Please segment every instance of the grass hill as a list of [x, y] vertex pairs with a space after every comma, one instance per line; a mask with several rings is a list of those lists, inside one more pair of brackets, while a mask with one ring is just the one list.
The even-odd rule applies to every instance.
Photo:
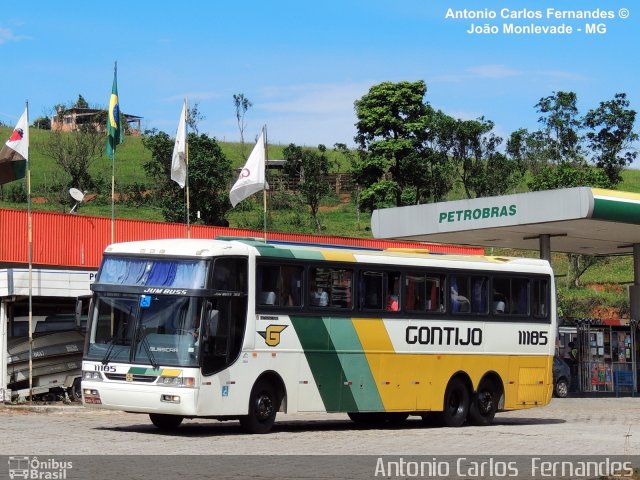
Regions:
[[[623, 314], [628, 312], [628, 298], [625, 285], [633, 282], [633, 265], [630, 257], [614, 257], [588, 271], [583, 277], [583, 282], [591, 287], [579, 289], [567, 289], [563, 280], [568, 269], [566, 255], [554, 255], [552, 263], [558, 279], [560, 307], [565, 315], [577, 317], [594, 315]], [[56, 193], [51, 191], [54, 185], [64, 183], [59, 168], [43, 155], [43, 145], [50, 132], [30, 129], [30, 155], [34, 201], [34, 210], [68, 211], [68, 207], [53, 203], [42, 202], [42, 198]], [[358, 215], [354, 204], [348, 195], [333, 195], [325, 201], [321, 209], [321, 218], [324, 228], [323, 234], [361, 237], [372, 237], [369, 230], [370, 218], [368, 214]], [[125, 142], [117, 149], [116, 170], [116, 182], [118, 191], [125, 191], [131, 184], [144, 184], [151, 188], [143, 168], [144, 163], [150, 161], [150, 152], [144, 148], [140, 137], [126, 137]], [[290, 194], [272, 192], [269, 202], [269, 220], [271, 230], [310, 233], [315, 233], [314, 224], [304, 208], [292, 198]], [[94, 201], [83, 204], [80, 214], [103, 216], [111, 216], [110, 195], [111, 161], [105, 157], [92, 164], [91, 171], [94, 178], [101, 178], [107, 190]], [[261, 199], [243, 202], [228, 215], [230, 226], [262, 229]], [[161, 213], [154, 205], [126, 203], [117, 204], [117, 217], [124, 218], [163, 221]], [[240, 143], [219, 142], [224, 154], [231, 160], [234, 167], [241, 167], [244, 163]], [[640, 192], [640, 170], [625, 170], [619, 189], [625, 191]], [[0, 203], [0, 207], [23, 209], [26, 203], [9, 201], [11, 189], [17, 188], [22, 183], [17, 181], [2, 187], [3, 199]], [[348, 161], [341, 154], [327, 150], [335, 164], [334, 171], [346, 173], [349, 169]], [[269, 159], [281, 159], [286, 145], [269, 145]], [[524, 252], [495, 249], [489, 253], [522, 256], [537, 256], [538, 252], [532, 251]], [[464, 198], [464, 194], [460, 189], [451, 193], [449, 200]], [[0, 138], [8, 138], [12, 128], [0, 127]], [[57, 193], [63, 200], [68, 195], [66, 189]], [[245, 145], [245, 154], [250, 153], [252, 143]], [[527, 191], [524, 183], [517, 191]]]

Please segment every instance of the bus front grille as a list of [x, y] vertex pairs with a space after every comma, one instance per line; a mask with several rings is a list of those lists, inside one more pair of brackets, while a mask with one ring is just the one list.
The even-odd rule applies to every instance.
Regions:
[[[119, 381], [140, 382], [151, 383], [155, 382], [158, 377], [156, 376], [152, 376], [136, 374], [130, 375], [132, 374], [109, 373], [105, 373], [106, 378], [110, 380]], [[129, 376], [131, 378], [126, 378]]]

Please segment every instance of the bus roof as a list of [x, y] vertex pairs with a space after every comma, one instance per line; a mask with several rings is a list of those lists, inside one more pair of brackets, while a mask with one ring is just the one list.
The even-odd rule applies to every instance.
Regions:
[[322, 246], [277, 243], [273, 244], [254, 239], [229, 237], [224, 239], [167, 239], [118, 243], [110, 245], [105, 249], [105, 254], [159, 255], [193, 257], [208, 257], [220, 255], [253, 255], [282, 259], [298, 259], [341, 262], [407, 265], [425, 265], [440, 266], [457, 264], [461, 268], [481, 269], [486, 268], [498, 268], [502, 265], [509, 269], [518, 268], [526, 270], [551, 270], [548, 261], [530, 258], [495, 256], [433, 254], [426, 251], [395, 249], [382, 250], [333, 248]]

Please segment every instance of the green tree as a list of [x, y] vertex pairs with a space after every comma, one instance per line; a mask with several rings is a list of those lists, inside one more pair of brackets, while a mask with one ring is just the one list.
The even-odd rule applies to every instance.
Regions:
[[[534, 156], [529, 162], [538, 162], [542, 164], [528, 183], [530, 190], [540, 190], [578, 186], [588, 186], [611, 188], [619, 181], [620, 153], [626, 146], [629, 138], [634, 139], [632, 131], [635, 112], [628, 110], [625, 96], [617, 96], [612, 102], [602, 103], [598, 109], [590, 111], [583, 120], [579, 116], [576, 93], [571, 92], [555, 92], [550, 96], [542, 98], [536, 106], [540, 115], [539, 122], [544, 128], [532, 136], [519, 131], [513, 133], [511, 138], [512, 144], [507, 148], [513, 151], [519, 150]], [[590, 166], [583, 147], [586, 137], [590, 140], [589, 146], [594, 152], [596, 167]], [[596, 129], [600, 126], [600, 131], [585, 135], [585, 127]], [[623, 115], [619, 121], [613, 117], [617, 114]]]
[[80, 93], [78, 97], [78, 98], [74, 104], [73, 107], [78, 108], [89, 108], [89, 104], [88, 103]]
[[244, 122], [245, 115], [248, 110], [253, 104], [249, 99], [245, 97], [243, 93], [235, 94], [234, 93], [233, 98], [237, 122], [237, 124], [239, 129], [241, 145], [241, 152], [244, 159], [246, 159], [244, 139], [245, 120]]
[[45, 130], [51, 130], [51, 120], [50, 118], [46, 116], [42, 116], [35, 119], [32, 124], [33, 127], [38, 129]]
[[[549, 152], [548, 158], [555, 164], [546, 163], [531, 180], [528, 186], [533, 190], [540, 190], [584, 186], [611, 188], [619, 182], [621, 168], [626, 164], [625, 155], [619, 156], [633, 137], [632, 129], [636, 113], [628, 109], [629, 105], [624, 94], [619, 94], [610, 102], [602, 102], [598, 109], [589, 111], [584, 119], [580, 119], [577, 107], [577, 95], [572, 92], [554, 92], [551, 96], [541, 99], [536, 106], [543, 115], [538, 119], [544, 128], [540, 137], [547, 141]], [[593, 265], [606, 261], [606, 258], [577, 254], [568, 254], [568, 263], [567, 287], [572, 288], [580, 285], [580, 277]], [[582, 147], [585, 140], [584, 128], [589, 128], [593, 131], [586, 134], [596, 167], [589, 166]]]
[[412, 157], [415, 161], [411, 166], [414, 172], [408, 171], [407, 173], [413, 180], [415, 191], [415, 204], [444, 201], [454, 185], [457, 169], [449, 154], [453, 144], [454, 138], [453, 133], [456, 120], [452, 117], [439, 110], [435, 110], [427, 105], [426, 114], [424, 118], [423, 128], [418, 132], [419, 145], [416, 156]]
[[582, 138], [580, 132], [582, 123], [580, 119], [577, 104], [577, 95], [573, 92], [565, 92], [561, 91], [540, 99], [536, 106], [537, 110], [541, 115], [538, 121], [544, 127], [551, 154], [551, 160], [556, 163], [570, 162], [576, 164], [584, 163], [582, 155]]
[[104, 145], [104, 134], [98, 131], [94, 124], [87, 123], [81, 125], [78, 131], [65, 133], [58, 131], [52, 131], [45, 139], [42, 144], [42, 151], [44, 156], [54, 161], [64, 172], [68, 178], [66, 188], [73, 187], [83, 190], [90, 190], [95, 187], [95, 183], [89, 172], [91, 165], [102, 156]]
[[632, 163], [637, 158], [637, 151], [630, 149], [632, 143], [638, 140], [638, 134], [633, 131], [636, 114], [634, 110], [629, 109], [630, 104], [625, 93], [617, 93], [612, 100], [600, 103], [598, 108], [590, 110], [584, 117], [584, 125], [591, 130], [586, 135], [589, 147], [593, 154], [592, 160], [598, 168], [601, 168], [609, 179], [609, 183], [613, 186], [621, 182], [621, 173], [624, 168]]
[[502, 195], [517, 185], [523, 173], [522, 165], [517, 159], [508, 157], [502, 153], [498, 152], [498, 148], [502, 142], [502, 138], [493, 133], [494, 123], [482, 117], [476, 120], [458, 120], [453, 130], [453, 143], [451, 154], [455, 162], [459, 165], [461, 181], [468, 198]]
[[538, 191], [585, 186], [589, 186], [601, 188], [611, 188], [609, 179], [603, 170], [587, 166], [573, 165], [569, 163], [563, 163], [559, 165], [546, 165], [540, 169], [539, 173], [533, 177], [528, 183], [529, 188], [533, 191]]
[[294, 144], [291, 144], [283, 150], [284, 159], [286, 160], [284, 168], [284, 174], [290, 178], [298, 181], [298, 189], [304, 198], [311, 211], [311, 215], [314, 220], [318, 232], [321, 232], [322, 226], [318, 215], [321, 201], [330, 193], [331, 187], [327, 179], [331, 165], [331, 161], [326, 154], [326, 147], [319, 144], [317, 152], [299, 147]]
[[195, 102], [188, 110], [187, 114], [186, 123], [189, 129], [199, 135], [198, 123], [202, 121], [206, 118], [200, 111], [198, 102]]
[[[230, 162], [223, 153], [215, 139], [203, 134], [190, 133], [188, 137], [189, 157], [188, 177], [190, 193], [190, 222], [197, 222], [197, 212], [200, 211], [200, 219], [207, 225], [227, 225], [225, 217], [230, 208], [228, 197], [228, 190], [232, 175]], [[157, 185], [155, 195], [166, 221], [175, 222], [186, 222], [186, 212], [185, 191], [170, 179], [171, 160], [174, 142], [166, 133], [155, 130], [146, 130], [143, 136], [143, 145], [150, 150], [152, 159], [144, 165], [144, 169]]]
[[392, 205], [399, 206], [403, 204], [402, 194], [405, 188], [413, 186], [411, 178], [405, 173], [412, 170], [406, 164], [414, 165], [417, 161], [415, 152], [419, 150], [421, 133], [425, 127], [426, 106], [424, 100], [427, 88], [424, 81], [406, 82], [385, 82], [371, 87], [368, 93], [355, 102], [357, 134], [355, 138], [360, 150], [360, 157], [353, 170], [356, 182], [363, 187], [361, 202], [364, 207], [370, 209]]
[[550, 163], [552, 155], [551, 151], [548, 147], [548, 143], [545, 133], [541, 131], [530, 132], [526, 129], [519, 129], [511, 133], [506, 145], [506, 155], [517, 161], [525, 171], [529, 171], [534, 176], [538, 174], [543, 167]]

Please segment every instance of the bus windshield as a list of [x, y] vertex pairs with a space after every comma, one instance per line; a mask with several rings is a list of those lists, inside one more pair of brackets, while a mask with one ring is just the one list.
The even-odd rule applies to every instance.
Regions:
[[99, 360], [106, 364], [110, 362], [120, 362], [140, 364], [150, 364], [156, 369], [159, 365], [178, 366], [198, 366], [200, 323], [203, 305], [203, 298], [171, 295], [139, 295], [104, 292], [96, 292], [91, 327], [88, 340], [87, 359]]

